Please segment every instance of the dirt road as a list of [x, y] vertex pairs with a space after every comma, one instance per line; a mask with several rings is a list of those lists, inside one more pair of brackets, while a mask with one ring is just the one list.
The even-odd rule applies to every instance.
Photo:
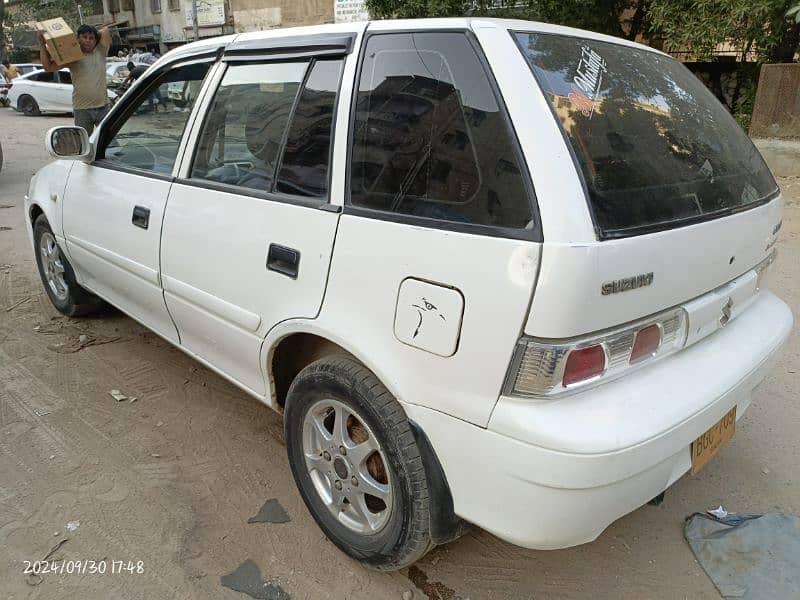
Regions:
[[[45, 129], [70, 121], [62, 117], [28, 118], [0, 109], [0, 137], [6, 161], [0, 176], [0, 549], [0, 598], [247, 599], [243, 594], [222, 586], [221, 578], [250, 560], [268, 585], [257, 597], [276, 597], [278, 585], [293, 598], [462, 598], [719, 598], [716, 590], [696, 563], [682, 536], [682, 523], [688, 514], [721, 505], [736, 512], [781, 511], [800, 515], [800, 446], [796, 440], [800, 425], [800, 340], [796, 327], [783, 358], [760, 388], [731, 443], [698, 476], [685, 476], [668, 493], [661, 507], [645, 506], [611, 526], [595, 543], [564, 551], [534, 552], [511, 546], [478, 529], [429, 555], [414, 569], [387, 575], [368, 571], [338, 552], [316, 527], [296, 491], [285, 456], [279, 417], [130, 319], [112, 310], [88, 320], [60, 318], [44, 295], [25, 232], [21, 205], [31, 174], [48, 160], [42, 142]], [[800, 179], [780, 181], [788, 200], [778, 258], [771, 275], [772, 287], [800, 314]], [[43, 558], [62, 540], [67, 540], [49, 559], [108, 561], [107, 573], [24, 575], [25, 562]], [[267, 500], [275, 497], [289, 514], [289, 523], [247, 523]], [[134, 572], [111, 573], [111, 561], [132, 562]], [[108, 394], [114, 388], [138, 400], [117, 402]]]

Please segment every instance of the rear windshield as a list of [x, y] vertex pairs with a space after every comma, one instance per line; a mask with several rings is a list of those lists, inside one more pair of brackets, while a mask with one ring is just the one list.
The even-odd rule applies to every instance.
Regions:
[[621, 237], [674, 227], [727, 214], [757, 204], [775, 193], [778, 187], [757, 150], [724, 107], [693, 74], [674, 59], [652, 52], [595, 40], [536, 33], [515, 33], [516, 39], [553, 108], [571, 144], [586, 182], [592, 213], [603, 237]]

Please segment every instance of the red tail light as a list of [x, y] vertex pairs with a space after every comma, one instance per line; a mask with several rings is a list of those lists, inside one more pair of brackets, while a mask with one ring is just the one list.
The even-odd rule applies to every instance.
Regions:
[[637, 332], [631, 353], [629, 362], [633, 364], [643, 359], [650, 357], [659, 349], [661, 342], [661, 330], [657, 324], [652, 324], [642, 329]]
[[563, 384], [565, 387], [578, 382], [586, 380], [604, 373], [606, 361], [605, 352], [601, 345], [595, 345], [578, 350], [573, 350], [569, 355], [566, 362], [563, 379]]

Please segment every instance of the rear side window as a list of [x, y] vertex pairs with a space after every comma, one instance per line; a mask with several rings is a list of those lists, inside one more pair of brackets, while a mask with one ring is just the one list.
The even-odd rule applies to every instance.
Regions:
[[235, 65], [228, 68], [217, 91], [203, 127], [190, 177], [266, 192], [271, 190], [282, 143], [292, 109], [308, 66], [308, 61], [297, 62]]
[[777, 186], [759, 153], [728, 112], [690, 71], [669, 57], [648, 51], [606, 42], [551, 34], [515, 33], [516, 40], [550, 102], [576, 156], [586, 182], [593, 215], [603, 237], [621, 237], [678, 226], [723, 215], [753, 205], [775, 193]]
[[453, 222], [520, 229], [533, 227], [531, 204], [513, 136], [480, 60], [464, 33], [411, 33], [374, 35], [368, 38], [357, 94], [351, 165], [350, 201], [353, 206]]
[[343, 64], [341, 59], [315, 62], [294, 111], [285, 146], [280, 170], [277, 179], [276, 188], [278, 192], [309, 197], [323, 197], [327, 194], [332, 128], [337, 95]]

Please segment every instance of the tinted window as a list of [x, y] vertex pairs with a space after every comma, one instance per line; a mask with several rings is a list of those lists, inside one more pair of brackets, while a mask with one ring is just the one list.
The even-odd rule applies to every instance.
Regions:
[[[180, 143], [193, 103], [209, 68], [209, 64], [195, 64], [175, 68], [149, 84], [126, 108], [127, 116], [113, 126], [116, 132], [106, 147], [104, 155], [105, 159], [119, 165], [166, 174], [172, 172]], [[175, 83], [182, 89], [186, 91], [188, 100], [180, 103], [168, 99], [167, 89]]]
[[41, 72], [31, 76], [30, 79], [35, 81], [47, 83], [55, 83], [57, 80], [57, 76], [56, 72]]
[[619, 237], [719, 215], [758, 201], [776, 191], [775, 183], [757, 150], [726, 110], [691, 72], [669, 57], [649, 51], [593, 40], [544, 34], [519, 33], [516, 39], [553, 107], [579, 161], [587, 185], [595, 219], [605, 236]]
[[59, 71], [58, 73], [59, 75], [60, 83], [65, 84], [72, 84], [72, 82], [71, 73], [67, 71]]
[[295, 108], [283, 155], [282, 163], [276, 183], [276, 190], [283, 193], [314, 197], [323, 197], [327, 194], [331, 139], [331, 133], [342, 66], [342, 60], [316, 62], [313, 67]]
[[481, 62], [465, 35], [460, 33], [405, 33], [370, 36], [364, 56], [357, 98], [351, 173], [351, 201], [353, 205], [405, 214], [464, 223], [519, 228], [532, 227], [531, 208], [513, 138]]
[[271, 190], [279, 153], [289, 118], [308, 65], [304, 62], [239, 65], [230, 66], [225, 74], [206, 118], [190, 176], [195, 178], [267, 192]]

